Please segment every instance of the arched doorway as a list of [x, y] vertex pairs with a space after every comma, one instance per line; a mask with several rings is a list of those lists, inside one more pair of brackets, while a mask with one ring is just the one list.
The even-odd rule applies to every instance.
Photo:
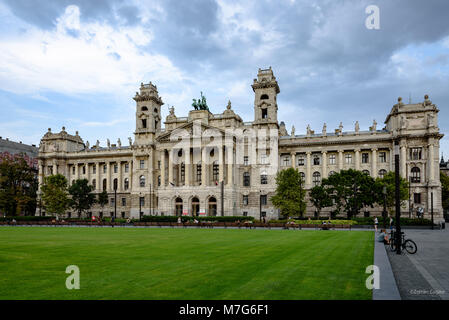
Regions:
[[200, 203], [198, 198], [197, 197], [193, 197], [195, 198], [192, 198], [192, 216], [198, 216], [200, 208]]
[[183, 206], [183, 200], [179, 197], [178, 196], [175, 200], [175, 215], [178, 216], [182, 216]]
[[208, 215], [211, 216], [216, 216], [217, 214], [217, 201], [215, 197], [210, 197], [208, 201]]

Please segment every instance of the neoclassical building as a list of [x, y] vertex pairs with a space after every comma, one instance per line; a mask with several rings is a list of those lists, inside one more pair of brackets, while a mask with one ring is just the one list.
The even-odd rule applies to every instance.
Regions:
[[[230, 101], [222, 113], [214, 114], [207, 110], [191, 110], [186, 117], [177, 117], [172, 106], [162, 128], [161, 107], [163, 103], [156, 86], [151, 83], [142, 85], [134, 97], [136, 106], [134, 139], [129, 138], [126, 147], [119, 139], [116, 144], [107, 143], [107, 147], [101, 147], [99, 142], [92, 146], [77, 134], [71, 135], [63, 128], [59, 133], [47, 132], [42, 138], [39, 148], [39, 183], [47, 175], [58, 173], [65, 175], [70, 183], [84, 177], [94, 186], [96, 194], [107, 190], [110, 202], [102, 208], [96, 205], [89, 214], [100, 216], [111, 216], [116, 209], [117, 217], [139, 217], [139, 212], [145, 215], [236, 215], [275, 218], [280, 214], [269, 201], [276, 188], [275, 179], [277, 171], [290, 167], [297, 168], [303, 177], [306, 189], [310, 189], [324, 178], [340, 170], [352, 168], [363, 171], [375, 178], [394, 170], [394, 143], [399, 141], [400, 163], [400, 174], [411, 182], [410, 189], [411, 200], [403, 207], [403, 215], [415, 214], [416, 208], [421, 206], [429, 215], [432, 192], [434, 216], [438, 219], [442, 217], [441, 190], [439, 175], [439, 141], [443, 136], [439, 131], [437, 118], [439, 111], [426, 94], [422, 103], [404, 104], [400, 97], [386, 117], [383, 128], [377, 128], [376, 122], [367, 130], [361, 130], [356, 122], [353, 130], [344, 131], [341, 123], [337, 129], [327, 130], [325, 123], [320, 132], [316, 132], [308, 126], [306, 134], [296, 135], [293, 127], [290, 134], [277, 118], [279, 86], [271, 68], [260, 69], [252, 85], [254, 93], [254, 120], [246, 123], [233, 110]], [[381, 215], [381, 208], [362, 209], [361, 215]], [[314, 207], [308, 204], [307, 215], [314, 215]], [[329, 207], [320, 214], [327, 215]]]

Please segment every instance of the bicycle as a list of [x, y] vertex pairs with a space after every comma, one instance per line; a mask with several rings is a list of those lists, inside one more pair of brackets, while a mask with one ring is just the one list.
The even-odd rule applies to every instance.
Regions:
[[[417, 246], [415, 242], [413, 240], [409, 239], [405, 239], [405, 235], [404, 232], [401, 232], [401, 248], [403, 253], [404, 249], [407, 253], [411, 254], [415, 254], [417, 251]], [[392, 252], [396, 251], [396, 246], [395, 231], [392, 231], [391, 233], [390, 244], [390, 248]]]

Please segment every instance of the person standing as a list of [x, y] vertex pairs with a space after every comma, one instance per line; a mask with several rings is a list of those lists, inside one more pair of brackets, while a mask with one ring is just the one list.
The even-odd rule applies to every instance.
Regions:
[[377, 217], [375, 217], [374, 222], [374, 226], [376, 233], [377, 231], [378, 221]]

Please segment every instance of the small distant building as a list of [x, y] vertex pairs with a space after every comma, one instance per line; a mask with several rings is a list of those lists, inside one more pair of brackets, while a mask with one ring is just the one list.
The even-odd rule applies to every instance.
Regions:
[[0, 136], [0, 157], [7, 155], [25, 154], [25, 159], [29, 165], [37, 169], [37, 165], [38, 163], [37, 159], [39, 152], [37, 145], [31, 145], [23, 144], [21, 141], [17, 142], [9, 140], [8, 138], [4, 139]]
[[441, 158], [440, 165], [440, 171], [445, 174], [449, 176], [449, 160], [445, 162], [444, 159], [443, 155]]

